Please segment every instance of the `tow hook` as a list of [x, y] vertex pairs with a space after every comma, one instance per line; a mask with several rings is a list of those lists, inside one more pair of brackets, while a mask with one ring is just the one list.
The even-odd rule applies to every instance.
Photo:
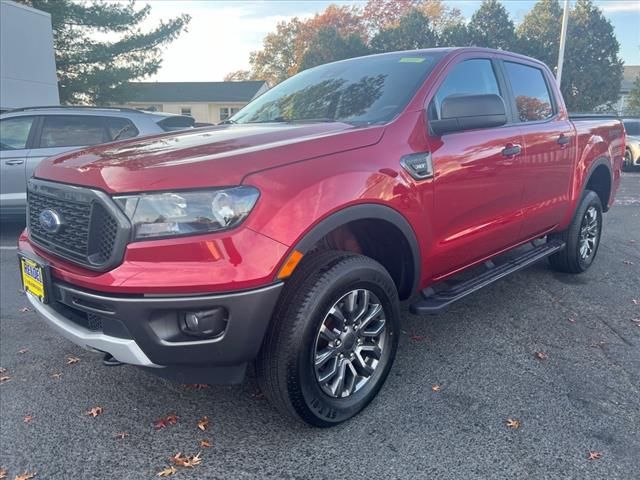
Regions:
[[114, 358], [111, 354], [107, 353], [105, 353], [105, 354], [102, 361], [103, 365], [108, 367], [119, 366], [123, 365], [123, 363]]

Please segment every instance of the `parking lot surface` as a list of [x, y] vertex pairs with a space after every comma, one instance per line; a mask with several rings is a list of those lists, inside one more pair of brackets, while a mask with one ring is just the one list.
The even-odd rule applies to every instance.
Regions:
[[[284, 421], [259, 392], [252, 377], [239, 387], [185, 386], [157, 378], [132, 367], [103, 367], [100, 356], [83, 350], [51, 331], [30, 309], [20, 290], [15, 244], [21, 225], [3, 222], [0, 240], [1, 291], [0, 324], [0, 418], [0, 466], [11, 480], [21, 472], [37, 472], [36, 479], [154, 479], [175, 454], [201, 454], [202, 462], [191, 468], [179, 468], [171, 478], [198, 479], [255, 479], [359, 478], [366, 475], [382, 478], [433, 478], [638, 479], [640, 470], [640, 172], [624, 174], [617, 205], [605, 216], [602, 242], [594, 266], [580, 277], [554, 273], [544, 261], [473, 295], [438, 317], [413, 317], [404, 305], [400, 346], [392, 372], [376, 400], [360, 415], [340, 427], [322, 431]], [[86, 414], [95, 406], [103, 409], [96, 417]], [[169, 415], [176, 415], [163, 425], [153, 423]], [[197, 425], [206, 416], [209, 422], [203, 431]]]

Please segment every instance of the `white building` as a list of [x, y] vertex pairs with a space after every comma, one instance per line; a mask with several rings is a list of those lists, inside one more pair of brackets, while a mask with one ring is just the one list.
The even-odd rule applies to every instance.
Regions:
[[212, 123], [217, 123], [230, 117], [250, 101], [268, 89], [267, 83], [263, 81], [232, 81], [230, 82], [134, 82], [130, 83], [132, 91], [131, 96], [132, 100], [122, 105], [131, 108], [150, 110], [193, 116], [197, 122]]
[[624, 66], [623, 78], [621, 86], [620, 95], [621, 95], [616, 107], [618, 114], [625, 115], [627, 109], [627, 105], [630, 91], [636, 78], [640, 75], [640, 65], [630, 65], [628, 66]]
[[13, 108], [59, 104], [59, 98], [53, 42], [51, 14], [7, 0], [0, 0], [0, 111]]

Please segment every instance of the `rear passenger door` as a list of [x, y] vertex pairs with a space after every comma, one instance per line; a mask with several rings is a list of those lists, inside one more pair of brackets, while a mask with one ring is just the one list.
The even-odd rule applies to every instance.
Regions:
[[503, 64], [506, 79], [512, 92], [513, 106], [522, 128], [525, 150], [522, 164], [524, 168], [523, 225], [523, 236], [529, 237], [548, 231], [560, 222], [570, 207], [569, 192], [573, 175], [576, 141], [573, 127], [567, 116], [565, 109], [560, 106], [555, 94], [555, 81], [546, 70], [541, 69], [539, 65], [522, 60], [514, 61], [504, 59]]
[[[436, 242], [429, 258], [435, 280], [486, 258], [520, 241], [523, 181], [520, 150], [522, 143], [520, 126], [509, 123], [504, 126], [454, 132], [437, 136], [431, 132], [429, 142], [435, 177], [434, 184], [434, 203], [432, 223]], [[465, 54], [452, 66], [448, 67], [445, 76], [428, 105], [429, 119], [438, 119], [440, 106], [444, 98], [453, 95], [498, 94], [509, 107], [508, 94], [496, 61], [489, 56], [479, 58], [478, 54]]]
[[27, 162], [26, 175], [28, 179], [37, 166], [44, 158], [88, 146], [109, 142], [115, 139], [124, 139], [137, 136], [138, 131], [134, 124], [126, 118], [111, 116], [83, 115], [57, 115], [44, 115], [39, 126], [34, 147], [31, 151]]

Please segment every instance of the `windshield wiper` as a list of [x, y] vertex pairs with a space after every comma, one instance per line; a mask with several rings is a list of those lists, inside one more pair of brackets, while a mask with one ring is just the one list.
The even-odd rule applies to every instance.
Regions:
[[227, 119], [219, 123], [219, 125], [228, 124], [234, 124], [238, 123], [234, 120], [230, 119]]

